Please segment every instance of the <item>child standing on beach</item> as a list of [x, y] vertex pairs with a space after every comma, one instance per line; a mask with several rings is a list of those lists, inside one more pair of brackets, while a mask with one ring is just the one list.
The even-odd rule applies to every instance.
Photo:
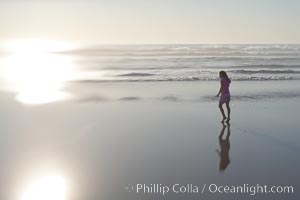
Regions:
[[[219, 103], [219, 108], [223, 117], [222, 122], [223, 123], [226, 119], [226, 122], [229, 122], [230, 120], [230, 113], [231, 111], [229, 103], [230, 103], [230, 93], [229, 88], [231, 81], [228, 77], [227, 73], [224, 71], [220, 71], [219, 74], [220, 81], [221, 85], [218, 94], [215, 96], [218, 97], [220, 96]], [[226, 104], [227, 112], [227, 119], [224, 112], [223, 106], [224, 102]], [[221, 93], [221, 97], [220, 95]]]

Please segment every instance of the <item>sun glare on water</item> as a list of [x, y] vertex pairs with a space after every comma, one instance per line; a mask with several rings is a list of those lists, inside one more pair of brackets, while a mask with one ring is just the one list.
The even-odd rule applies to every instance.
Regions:
[[15, 41], [8, 44], [7, 47], [10, 53], [7, 57], [5, 64], [5, 67], [3, 75], [6, 82], [16, 94], [16, 99], [20, 102], [26, 104], [43, 104], [61, 100], [67, 98], [68, 94], [63, 91], [66, 81], [70, 80], [75, 71], [75, 68], [70, 57], [56, 53], [54, 52], [66, 50], [69, 46], [61, 42], [42, 40], [22, 40], [20, 41]]

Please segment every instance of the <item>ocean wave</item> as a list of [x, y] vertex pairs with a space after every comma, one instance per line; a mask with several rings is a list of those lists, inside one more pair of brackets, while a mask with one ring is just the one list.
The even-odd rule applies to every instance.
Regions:
[[249, 74], [300, 74], [300, 71], [290, 70], [230, 70], [232, 71], [227, 71], [232, 73]]
[[149, 57], [154, 56], [156, 57], [173, 56], [228, 56], [232, 55], [239, 56], [292, 56], [296, 57], [300, 55], [300, 45], [220, 45], [198, 45], [193, 45], [108, 45], [85, 47], [80, 48], [62, 52], [59, 53], [76, 54], [76, 55], [93, 56], [108, 56], [116, 57], [114, 56], [127, 57]]
[[269, 44], [271, 45], [254, 45], [246, 46], [242, 49], [247, 50], [251, 50], [268, 51], [299, 51], [300, 49], [300, 45], [294, 44], [296, 45], [290, 45], [292, 44], [286, 45], [273, 45]]
[[129, 77], [144, 76], [152, 76], [156, 74], [146, 73], [127, 73], [125, 74], [120, 74], [116, 76], [125, 76]]
[[[300, 65], [289, 65], [273, 64], [257, 64], [249, 65], [245, 64], [247, 65], [238, 65], [226, 66], [223, 68], [236, 69], [246, 69], [244, 68], [250, 69], [254, 68], [259, 69], [273, 69], [290, 68], [295, 68], [300, 69]], [[218, 66], [211, 66], [208, 68], [212, 68], [212, 69], [216, 68], [220, 69], [222, 67]]]
[[[162, 71], [169, 70], [173, 70], [194, 69], [198, 69], [194, 66], [163, 66], [165, 67], [157, 66], [158, 67], [146, 66], [142, 67], [138, 66], [131, 66], [127, 68], [124, 69], [124, 66], [107, 66], [109, 67], [104, 67], [99, 69], [98, 67], [88, 68], [96, 71], [99, 70], [112, 70], [116, 71], [133, 70], [143, 71], [148, 70], [157, 70]], [[155, 75], [156, 74], [149, 73], [149, 76], [151, 75]], [[142, 73], [140, 74], [145, 74], [147, 75], [148, 73]], [[127, 76], [127, 74], [123, 74], [126, 76]], [[121, 73], [120, 75], [122, 75]], [[129, 75], [130, 77], [130, 74]]]
[[142, 58], [163, 57], [161, 58], [168, 57], [238, 57], [255, 57], [259, 58], [267, 56], [280, 57], [300, 57], [300, 52], [261, 52], [227, 51], [201, 51], [197, 50], [191, 51], [192, 50], [178, 51], [103, 51], [105, 50], [98, 51], [94, 50], [92, 51], [76, 51], [68, 53], [72, 55], [83, 56], [99, 57], [124, 58], [132, 58], [130, 59], [138, 58]]
[[192, 51], [196, 50], [196, 48], [192, 48], [187, 46], [179, 46], [177, 47], [169, 48], [169, 50], [182, 51], [182, 50], [185, 51]]
[[253, 44], [235, 45], [224, 45], [220, 44], [208, 45], [197, 45], [184, 44], [180, 45], [111, 45], [90, 47], [79, 49], [72, 51], [79, 54], [74, 55], [74, 61], [82, 73], [78, 79], [89, 81], [106, 81], [117, 82], [121, 81], [126, 82], [134, 81], [138, 82], [153, 81], [203, 81], [218, 80], [218, 71], [223, 70], [229, 72], [229, 76], [234, 80], [241, 81], [295, 80], [300, 80], [300, 45], [257, 45]]
[[[190, 81], [219, 81], [219, 78], [215, 77], [200, 77], [193, 76], [189, 77], [173, 77], [161, 78], [161, 77], [145, 79], [141, 78], [132, 79], [134, 78], [122, 79], [88, 79], [84, 80], [84, 79], [72, 81], [73, 82], [85, 83], [110, 82], [158, 82], [165, 81], [163, 82]], [[289, 76], [281, 76], [277, 77], [273, 76], [267, 77], [250, 76], [248, 77], [231, 77], [232, 80], [237, 81], [271, 81], [292, 80], [300, 80], [300, 78], [297, 78]]]

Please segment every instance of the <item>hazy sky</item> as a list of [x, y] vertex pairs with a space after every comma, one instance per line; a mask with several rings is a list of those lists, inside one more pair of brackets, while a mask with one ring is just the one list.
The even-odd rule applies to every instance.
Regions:
[[0, 40], [32, 38], [64, 40], [75, 42], [95, 44], [96, 43], [176, 43], [300, 43], [300, 0], [294, 0], [72, 0], [0, 0]]

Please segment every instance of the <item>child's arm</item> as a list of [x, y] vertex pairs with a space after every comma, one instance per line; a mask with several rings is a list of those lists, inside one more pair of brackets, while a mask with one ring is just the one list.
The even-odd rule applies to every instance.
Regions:
[[222, 83], [220, 87], [220, 88], [216, 96], [217, 97], [219, 97], [220, 93], [221, 95], [222, 87]]

